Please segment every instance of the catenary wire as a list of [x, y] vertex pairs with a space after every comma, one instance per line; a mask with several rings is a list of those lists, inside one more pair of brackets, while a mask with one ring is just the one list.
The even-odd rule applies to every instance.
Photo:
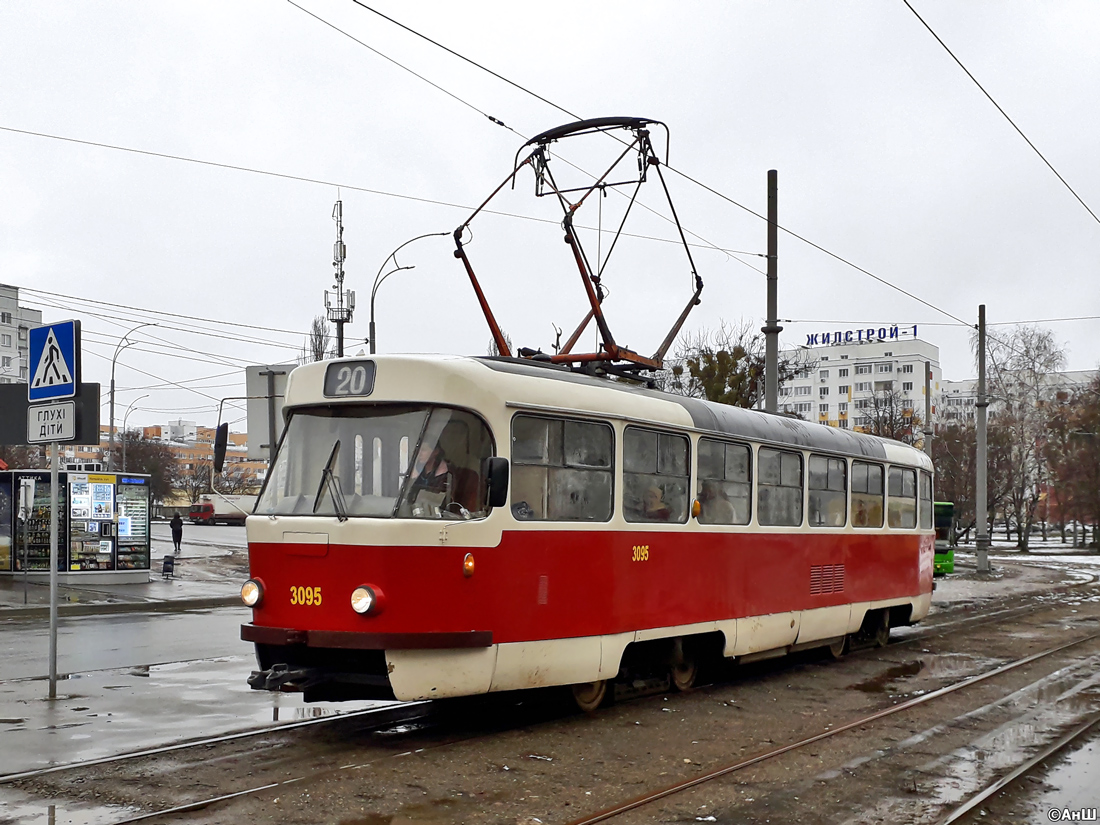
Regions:
[[957, 64], [1035, 153], [1096, 222], [1100, 223], [1100, 219], [1080, 196], [1012, 119], [954, 53], [916, 10], [908, 0], [902, 1]]
[[[153, 157], [313, 184], [399, 199], [468, 212], [472, 210], [473, 206], [434, 199], [386, 191], [345, 183], [201, 159], [70, 137], [0, 125], [1, 131]], [[483, 209], [481, 213], [538, 223], [559, 225], [561, 220], [543, 218], [498, 210]], [[765, 257], [764, 253], [728, 249], [708, 244], [690, 244], [697, 248], [714, 250], [730, 255], [745, 255]], [[680, 244], [679, 240], [626, 232], [623, 236], [669, 244]], [[582, 226], [578, 223], [578, 228], [597, 231], [594, 227]], [[284, 330], [270, 329], [274, 332], [288, 332]], [[268, 330], [265, 326], [252, 328]]]
[[[526, 141], [531, 137], [522, 133], [497, 118], [492, 116], [465, 100], [370, 46], [358, 38], [291, 0], [286, 1], [292, 5], [315, 19], [374, 53], [460, 102]], [[529, 90], [518, 85], [448, 48], [368, 6], [353, 0], [363, 8], [376, 14], [460, 58], [504, 81], [578, 119], [578, 116], [542, 98]], [[734, 251], [724, 249], [689, 229], [682, 229], [682, 231], [704, 242], [700, 247], [723, 252], [759, 274], [766, 275], [764, 271], [736, 257], [740, 254], [765, 257], [767, 254]], [[641, 201], [637, 201], [640, 207], [669, 223], [676, 224], [671, 218], [658, 212]], [[596, 177], [559, 154], [554, 154], [558, 159], [592, 179]], [[621, 236], [638, 237], [630, 233], [621, 232]], [[611, 191], [626, 197], [613, 186]], [[604, 232], [603, 228], [598, 228], [593, 231]], [[621, 139], [614, 137], [620, 142], [626, 144]]]
[[[891, 288], [935, 311], [963, 324], [967, 322], [948, 311], [902, 288], [793, 231], [777, 223], [777, 229], [846, 265]], [[426, 36], [367, 5], [360, 0], [351, 0], [357, 5], [381, 17], [495, 77], [572, 117], [580, 119], [578, 115], [488, 68]], [[667, 164], [664, 166], [688, 181], [735, 206], [766, 222], [767, 218], [748, 207], [681, 170]]]

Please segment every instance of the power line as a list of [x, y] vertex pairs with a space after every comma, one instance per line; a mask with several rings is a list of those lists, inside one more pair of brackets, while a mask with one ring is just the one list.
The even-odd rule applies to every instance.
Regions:
[[[527, 142], [530, 137], [509, 126], [499, 119], [490, 115], [469, 102], [372, 47], [358, 38], [291, 0], [287, 0], [291, 5], [386, 60], [482, 115], [495, 124], [505, 128]], [[406, 30], [503, 81], [575, 118], [580, 119], [577, 115], [561, 107], [483, 66], [370, 7], [356, 0], [352, 0], [363, 8]], [[736, 257], [737, 254], [753, 255], [759, 253], [735, 252], [721, 248], [691, 230], [683, 230], [705, 242], [704, 247], [726, 252], [744, 265], [760, 274], [767, 274], [761, 270]], [[566, 164], [595, 180], [596, 176], [578, 166], [559, 154], [553, 154]], [[639, 200], [640, 207], [670, 223], [676, 223]], [[629, 233], [619, 233], [628, 237], [637, 237]], [[619, 191], [612, 186], [612, 191], [622, 195]], [[626, 142], [616, 137], [622, 144]], [[603, 232], [602, 228], [595, 231]]]
[[939, 43], [986, 97], [1024, 140], [1027, 144], [1074, 197], [1085, 209], [1094, 220], [1100, 223], [1100, 219], [1063, 177], [1046, 158], [1035, 145], [960, 60], [907, 0], [902, 1]]
[[193, 321], [203, 321], [209, 323], [294, 335], [308, 335], [305, 330], [287, 330], [265, 326], [251, 325], [238, 322], [173, 313], [165, 311], [125, 305], [116, 303], [36, 289], [29, 288], [21, 288], [21, 292], [25, 292], [86, 303], [97, 304], [112, 308], [125, 309], [144, 313], [153, 314]]
[[[279, 178], [340, 189], [346, 189], [380, 197], [414, 201], [418, 204], [424, 204], [469, 212], [475, 208], [468, 204], [453, 204], [449, 201], [418, 197], [414, 195], [403, 195], [382, 189], [375, 189], [300, 175], [295, 175], [258, 168], [203, 160], [199, 158], [140, 149], [129, 146], [92, 141], [44, 132], [39, 132], [0, 125], [0, 131], [27, 135], [31, 137], [95, 147], [114, 151], [160, 158], [167, 161], [176, 161], [214, 167], [234, 171]], [[550, 223], [557, 228], [562, 221], [517, 214], [497, 209], [482, 209], [483, 214], [537, 223]], [[711, 243], [693, 244], [697, 249], [712, 250], [729, 255], [749, 255], [764, 257], [763, 253], [728, 249]], [[678, 240], [631, 232], [623, 232], [624, 237], [661, 243], [681, 244]], [[297, 335], [308, 334], [298, 331], [273, 329], [265, 327], [252, 327], [248, 324], [237, 324], [239, 326], [276, 332], [292, 332]], [[583, 226], [577, 223], [576, 228], [612, 234], [614, 230]], [[177, 315], [173, 312], [163, 312], [164, 315], [180, 318], [193, 318], [194, 316]], [[42, 290], [32, 290], [27, 287], [27, 292], [42, 292]], [[230, 321], [214, 321], [218, 323], [233, 323]], [[105, 305], [107, 301], [95, 301]], [[108, 306], [125, 306], [108, 304]], [[159, 312], [162, 310], [145, 310]]]
[[[963, 326], [973, 329], [974, 323], [959, 323], [920, 321], [908, 321], [904, 322], [890, 321], [874, 321], [863, 319], [855, 320], [833, 319], [779, 319], [784, 323], [810, 323], [855, 325], [864, 324], [873, 324], [878, 325], [898, 323], [902, 326], [943, 326], [952, 327]], [[986, 326], [1010, 326], [1083, 321], [1100, 320], [1100, 315], [1093, 316], [1080, 316], [1057, 318], [1015, 320], [992, 323], [987, 322]]]
[[[447, 52], [560, 111], [579, 120], [578, 115], [469, 58], [405, 25], [367, 5], [360, 0], [351, 0], [357, 5], [379, 16]], [[899, 292], [913, 300], [962, 324], [967, 324], [964, 320], [902, 288], [860, 266], [781, 225], [777, 224], [778, 229], [842, 263], [862, 273], [884, 285]], [[765, 217], [721, 192], [705, 184], [681, 170], [666, 164], [666, 168], [707, 191], [763, 221], [768, 221]]]
[[544, 97], [450, 48], [368, 5], [358, 0], [351, 0], [355, 4], [460, 59], [489, 74], [505, 83], [578, 120], [582, 120], [581, 116]]

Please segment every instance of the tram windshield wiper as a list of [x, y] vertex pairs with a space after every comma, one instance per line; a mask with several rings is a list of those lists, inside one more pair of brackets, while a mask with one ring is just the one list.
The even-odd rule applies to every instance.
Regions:
[[335, 474], [333, 469], [335, 465], [340, 451], [341, 442], [339, 438], [334, 444], [329, 457], [321, 473], [321, 477], [318, 487], [312, 512], [317, 513], [326, 490], [330, 492], [337, 515], [341, 522], [348, 519], [346, 504], [342, 492], [339, 479]]

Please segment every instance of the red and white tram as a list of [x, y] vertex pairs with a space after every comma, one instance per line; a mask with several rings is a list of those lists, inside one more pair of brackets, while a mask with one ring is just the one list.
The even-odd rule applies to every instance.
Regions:
[[705, 656], [751, 660], [807, 647], [831, 647], [838, 655], [853, 635], [885, 643], [892, 625], [917, 622], [928, 613], [933, 585], [932, 464], [922, 452], [897, 442], [788, 418], [664, 393], [527, 360], [503, 358], [382, 356], [307, 364], [291, 373], [285, 397], [286, 430], [254, 514], [247, 519], [251, 578], [241, 593], [254, 612], [241, 637], [255, 644], [260, 669], [248, 681], [256, 689], [304, 692], [306, 701], [382, 697], [412, 700], [571, 684], [581, 707], [595, 707], [619, 674], [662, 671], [687, 688]]

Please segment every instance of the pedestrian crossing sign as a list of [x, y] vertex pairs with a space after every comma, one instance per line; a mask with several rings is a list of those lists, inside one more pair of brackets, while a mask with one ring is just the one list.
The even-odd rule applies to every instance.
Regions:
[[80, 381], [80, 321], [73, 320], [36, 327], [29, 330], [29, 364], [31, 368], [28, 384], [28, 398], [30, 402], [67, 398], [76, 396]]

